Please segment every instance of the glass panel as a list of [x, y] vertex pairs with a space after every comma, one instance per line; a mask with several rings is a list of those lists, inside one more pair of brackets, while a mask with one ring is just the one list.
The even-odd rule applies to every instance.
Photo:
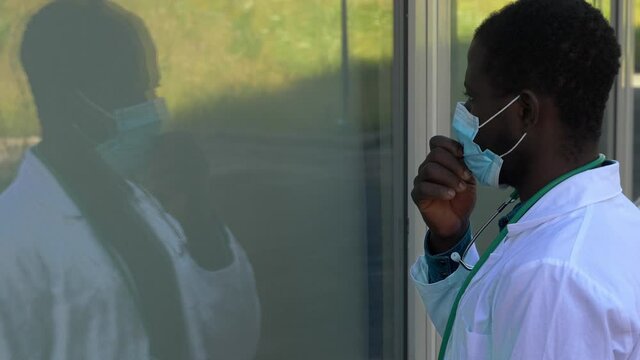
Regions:
[[0, 358], [141, 359], [152, 355], [159, 359], [401, 359], [404, 323], [404, 232], [394, 205], [406, 198], [404, 174], [398, 176], [397, 164], [404, 164], [404, 117], [396, 115], [392, 95], [403, 91], [402, 80], [394, 79], [394, 53], [394, 0], [360, 0], [166, 1], [158, 0], [84, 1], [0, 0], [0, 191], [0, 242], [2, 246], [0, 283]]

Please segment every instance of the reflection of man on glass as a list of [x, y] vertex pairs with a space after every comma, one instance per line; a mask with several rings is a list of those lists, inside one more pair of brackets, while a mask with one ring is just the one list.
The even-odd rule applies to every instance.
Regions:
[[188, 240], [179, 223], [151, 196], [132, 182], [145, 164], [166, 110], [153, 92], [158, 83], [155, 53], [151, 39], [141, 20], [111, 3], [104, 1], [56, 1], [44, 7], [29, 22], [23, 40], [21, 58], [33, 92], [42, 128], [42, 142], [26, 154], [15, 181], [0, 197], [0, 359], [249, 359], [254, 356], [258, 338], [260, 317], [252, 270], [244, 253], [225, 227], [232, 258], [229, 265], [211, 271], [192, 259]]

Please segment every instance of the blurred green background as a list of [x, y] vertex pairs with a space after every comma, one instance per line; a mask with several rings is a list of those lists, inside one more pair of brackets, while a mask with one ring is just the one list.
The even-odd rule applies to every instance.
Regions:
[[[238, 102], [261, 95], [289, 89], [299, 81], [339, 71], [341, 67], [341, 8], [339, 0], [281, 0], [277, 1], [199, 0], [160, 1], [155, 0], [125, 0], [116, 2], [141, 17], [148, 27], [156, 43], [162, 79], [159, 93], [166, 98], [177, 122], [205, 121], [201, 118], [193, 119], [193, 105], [214, 104], [232, 107], [231, 102]], [[0, 111], [0, 135], [13, 137], [38, 135], [38, 127], [31, 97], [17, 55], [24, 26], [29, 17], [48, 1], [36, 0], [0, 0]], [[377, 62], [381, 59], [391, 59], [392, 47], [392, 2], [381, 0], [348, 0], [349, 39], [354, 46], [349, 49], [350, 61], [356, 63]], [[315, 121], [301, 124], [290, 116], [278, 116], [267, 123], [258, 120], [261, 116], [253, 116], [253, 123], [246, 119], [252, 114], [244, 114], [244, 120], [223, 116], [207, 111], [207, 121], [227, 126], [245, 127], [249, 126], [274, 130], [306, 127], [325, 128], [334, 124]], [[291, 101], [286, 111], [309, 110], [304, 102]]]

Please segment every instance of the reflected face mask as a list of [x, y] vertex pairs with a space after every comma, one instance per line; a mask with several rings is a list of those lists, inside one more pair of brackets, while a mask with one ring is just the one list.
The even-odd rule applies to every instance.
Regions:
[[480, 184], [496, 188], [500, 187], [499, 180], [499, 176], [503, 162], [503, 158], [512, 152], [523, 140], [527, 135], [526, 131], [517, 143], [512, 148], [502, 155], [498, 155], [488, 149], [482, 151], [479, 145], [474, 140], [480, 128], [484, 126], [494, 119], [521, 97], [519, 95], [481, 125], [479, 125], [479, 118], [469, 112], [462, 102], [457, 103], [452, 123], [453, 132], [455, 137], [462, 145], [464, 149], [464, 162]]
[[116, 126], [116, 134], [106, 141], [97, 146], [96, 150], [105, 162], [117, 172], [126, 177], [130, 177], [147, 164], [153, 144], [154, 139], [159, 133], [163, 124], [168, 120], [168, 112], [163, 98], [158, 98], [133, 106], [115, 110], [111, 113], [103, 109], [83, 96], [84, 100], [115, 122]]

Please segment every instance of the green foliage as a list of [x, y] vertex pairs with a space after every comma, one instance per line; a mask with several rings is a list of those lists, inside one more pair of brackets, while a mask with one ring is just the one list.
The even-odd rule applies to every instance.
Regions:
[[475, 30], [482, 22], [482, 21], [492, 13], [499, 10], [504, 6], [512, 2], [508, 0], [485, 0], [481, 1], [471, 0], [460, 0], [452, 2], [455, 9], [456, 16], [454, 33], [459, 41], [469, 42], [473, 36]]
[[[459, 0], [452, 1], [456, 14], [456, 24], [455, 33], [458, 39], [462, 41], [470, 41], [473, 36], [476, 27], [480, 25], [484, 19], [494, 12], [499, 10], [508, 4], [513, 2], [513, 0]], [[611, 0], [586, 0], [592, 5], [602, 11], [605, 18], [610, 19], [611, 9]], [[636, 11], [634, 15], [636, 20], [637, 25], [640, 21], [640, 11]]]

